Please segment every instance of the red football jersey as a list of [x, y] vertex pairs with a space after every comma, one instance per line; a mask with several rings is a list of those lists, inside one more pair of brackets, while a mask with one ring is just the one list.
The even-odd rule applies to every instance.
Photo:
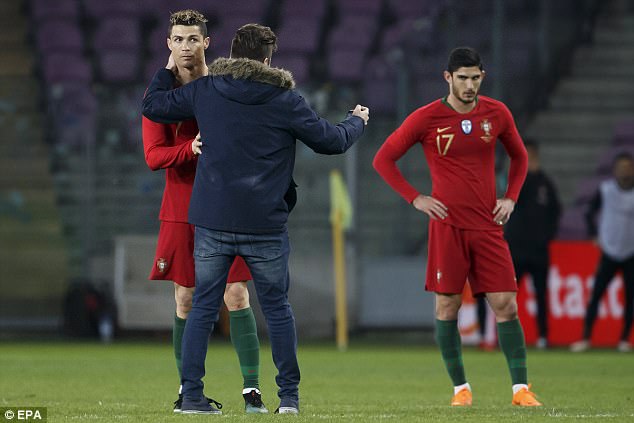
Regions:
[[191, 148], [191, 143], [198, 133], [198, 128], [195, 120], [180, 122], [176, 124], [161, 124], [142, 117], [142, 133], [146, 163], [153, 170], [166, 169], [166, 181], [159, 218], [164, 221], [187, 223], [189, 206], [196, 169], [197, 159]]
[[503, 103], [484, 96], [478, 96], [477, 104], [471, 112], [462, 114], [454, 110], [444, 99], [440, 99], [416, 110], [388, 138], [375, 156], [374, 167], [392, 188], [410, 203], [420, 194], [403, 176], [395, 163], [415, 144], [420, 143], [423, 148], [431, 174], [432, 184], [431, 196], [442, 202], [448, 209], [448, 217], [441, 222], [465, 229], [486, 230], [501, 229], [493, 220], [493, 210], [496, 204], [495, 163], [495, 146], [497, 138], [502, 142], [510, 158], [509, 181], [505, 196], [516, 202], [527, 171], [527, 153], [510, 112]]

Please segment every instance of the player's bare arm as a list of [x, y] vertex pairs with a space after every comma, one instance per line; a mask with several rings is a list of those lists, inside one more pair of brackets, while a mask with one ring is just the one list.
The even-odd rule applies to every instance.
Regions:
[[496, 201], [496, 206], [493, 211], [494, 218], [492, 219], [499, 225], [503, 225], [508, 222], [510, 216], [513, 211], [515, 206], [515, 202], [511, 199], [507, 198], [503, 198]]
[[412, 204], [416, 209], [425, 213], [432, 219], [436, 220], [441, 219], [445, 219], [447, 216], [448, 209], [443, 203], [436, 199], [430, 196], [420, 194], [412, 202]]

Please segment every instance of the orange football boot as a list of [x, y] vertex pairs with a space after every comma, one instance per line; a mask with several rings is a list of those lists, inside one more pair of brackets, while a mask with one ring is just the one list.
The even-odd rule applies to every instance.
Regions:
[[542, 406], [543, 404], [538, 401], [535, 394], [530, 391], [531, 386], [529, 383], [528, 388], [523, 388], [513, 395], [512, 404], [518, 406], [529, 407]]
[[468, 388], [463, 388], [456, 394], [452, 398], [451, 402], [451, 406], [472, 406], [472, 393]]

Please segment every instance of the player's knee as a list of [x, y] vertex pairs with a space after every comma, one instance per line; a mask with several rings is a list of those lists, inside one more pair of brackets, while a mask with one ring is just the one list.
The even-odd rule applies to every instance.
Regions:
[[436, 301], [435, 313], [438, 320], [457, 320], [459, 310], [461, 306], [461, 300], [459, 297], [447, 296], [437, 296]]
[[233, 311], [242, 309], [246, 308], [250, 306], [249, 301], [249, 296], [248, 291], [245, 284], [238, 282], [233, 284], [228, 284], [224, 296], [224, 301], [229, 311]]
[[192, 306], [192, 302], [193, 292], [190, 290], [178, 290], [175, 295], [177, 315], [182, 318], [186, 318], [191, 310]]
[[494, 314], [495, 312], [496, 317], [506, 320], [513, 320], [518, 318], [518, 310], [516, 301], [512, 300], [508, 301], [500, 304], [496, 307], [493, 308]]
[[436, 312], [436, 318], [439, 320], [457, 320], [458, 315], [458, 311], [453, 309], [437, 309]]
[[446, 304], [436, 308], [436, 318], [439, 320], [457, 320], [460, 304]]

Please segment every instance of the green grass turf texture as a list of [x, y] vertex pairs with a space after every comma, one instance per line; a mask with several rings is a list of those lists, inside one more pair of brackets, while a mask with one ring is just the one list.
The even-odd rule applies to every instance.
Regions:
[[[19, 406], [48, 406], [48, 422], [187, 422], [230, 421], [357, 422], [536, 421], [634, 421], [634, 355], [606, 350], [575, 354], [562, 350], [529, 351], [529, 375], [534, 390], [545, 405], [541, 408], [521, 409], [511, 405], [511, 387], [507, 368], [502, 353], [465, 349], [464, 358], [468, 378], [474, 390], [474, 407], [454, 409], [448, 405], [452, 391], [438, 351], [434, 346], [396, 346], [354, 345], [346, 352], [340, 352], [328, 345], [300, 345], [299, 356], [302, 378], [300, 386], [301, 415], [244, 415], [241, 393], [242, 388], [237, 359], [229, 342], [211, 342], [207, 359], [206, 394], [224, 404], [223, 416], [176, 415], [172, 413], [172, 402], [176, 397], [178, 384], [171, 346], [165, 344], [128, 342], [105, 345], [94, 343], [0, 343], [0, 407]], [[271, 412], [278, 406], [270, 348], [263, 346], [261, 352], [261, 385], [264, 401]]]

